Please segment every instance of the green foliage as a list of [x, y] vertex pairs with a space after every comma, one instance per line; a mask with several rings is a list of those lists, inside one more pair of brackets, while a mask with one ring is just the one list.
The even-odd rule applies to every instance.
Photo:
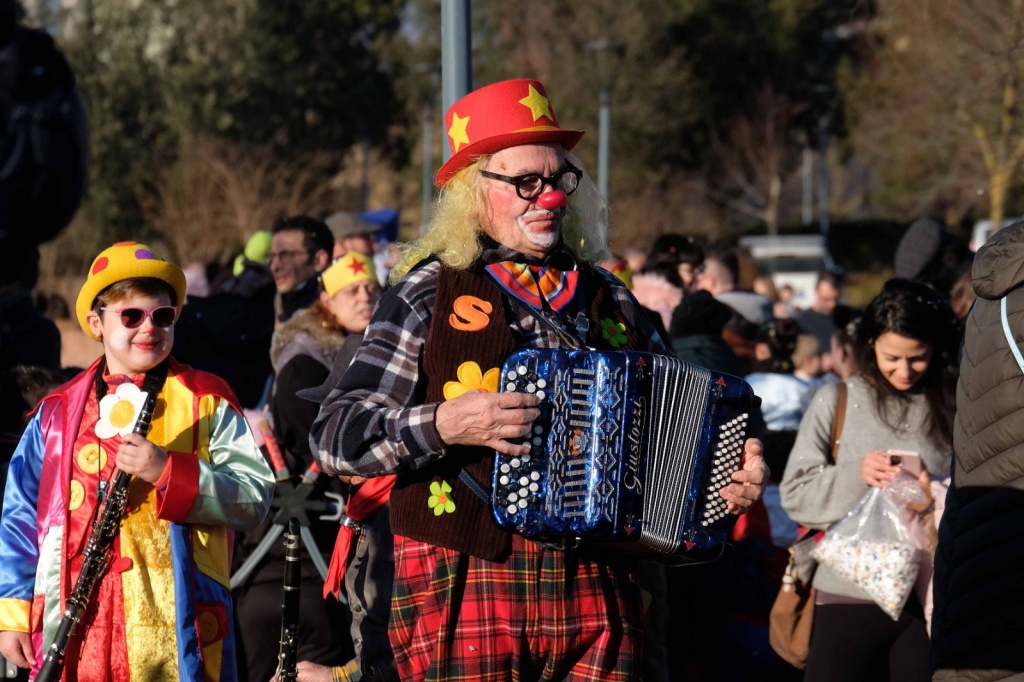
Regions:
[[405, 148], [401, 138], [390, 134], [396, 121], [402, 122], [404, 107], [392, 88], [392, 66], [381, 56], [397, 38], [402, 0], [217, 0], [81, 0], [65, 14], [59, 40], [78, 77], [89, 115], [91, 155], [90, 190], [81, 216], [111, 240], [132, 237], [149, 239], [153, 232], [152, 205], [158, 202], [165, 175], [195, 140], [220, 137], [242, 145], [267, 147], [283, 158], [300, 158], [314, 152], [341, 152], [364, 137], [376, 145], [388, 145], [399, 159]]
[[375, 51], [381, 39], [399, 30], [399, 13], [404, 3], [397, 0], [381, 0], [354, 2], [339, 0], [261, 0], [247, 19], [245, 36], [252, 43], [254, 55], [243, 77], [246, 87], [224, 109], [231, 122], [230, 135], [246, 142], [269, 143], [288, 155], [345, 148], [365, 137], [375, 144], [382, 143], [401, 108], [392, 86], [392, 76]]
[[[687, 63], [697, 82], [697, 96], [702, 105], [702, 115], [697, 127], [724, 132], [726, 123], [739, 113], [755, 111], [757, 95], [766, 87], [788, 99], [804, 115], [794, 118], [793, 127], [814, 131], [823, 112], [832, 112], [831, 130], [841, 131], [841, 123], [833, 84], [834, 69], [840, 58], [849, 52], [848, 46], [836, 42], [828, 31], [855, 13], [858, 3], [854, 0], [823, 3], [813, 0], [774, 0], [767, 2], [751, 2], [747, 0], [696, 0], [689, 4], [689, 11], [668, 24], [665, 32], [659, 39], [671, 45], [685, 45]], [[690, 167], [700, 166], [708, 159], [684, 154], [676, 158]], [[698, 129], [691, 134], [706, 137]], [[705, 144], [698, 151], [707, 154]]]

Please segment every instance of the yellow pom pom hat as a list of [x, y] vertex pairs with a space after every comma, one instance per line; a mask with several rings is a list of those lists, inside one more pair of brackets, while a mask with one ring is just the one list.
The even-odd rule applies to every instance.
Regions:
[[332, 263], [321, 275], [321, 280], [327, 294], [332, 297], [340, 290], [354, 283], [367, 280], [378, 281], [374, 263], [372, 257], [358, 252], [350, 251]]
[[183, 271], [177, 266], [161, 259], [148, 246], [135, 242], [119, 242], [101, 252], [93, 261], [86, 281], [78, 295], [76, 306], [77, 317], [80, 325], [87, 335], [94, 340], [99, 340], [90, 330], [87, 320], [87, 314], [92, 308], [98, 295], [106, 288], [120, 281], [135, 278], [154, 278], [166, 282], [174, 291], [179, 313], [186, 295], [186, 281]]

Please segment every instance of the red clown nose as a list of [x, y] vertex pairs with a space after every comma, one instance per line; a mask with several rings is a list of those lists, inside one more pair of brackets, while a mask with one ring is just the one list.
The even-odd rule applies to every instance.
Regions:
[[540, 195], [537, 200], [537, 205], [541, 208], [548, 210], [553, 210], [564, 207], [567, 203], [567, 196], [565, 192], [560, 190], [553, 190]]

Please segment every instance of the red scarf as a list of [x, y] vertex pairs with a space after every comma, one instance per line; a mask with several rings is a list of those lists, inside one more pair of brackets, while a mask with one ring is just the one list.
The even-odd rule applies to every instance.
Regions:
[[[392, 489], [397, 478], [393, 475], [372, 478], [360, 485], [348, 498], [345, 510], [345, 516], [354, 521], [361, 522], [389, 501]], [[338, 600], [343, 586], [350, 548], [356, 534], [355, 530], [345, 525], [340, 525], [324, 586], [323, 595], [324, 599], [333, 594]]]

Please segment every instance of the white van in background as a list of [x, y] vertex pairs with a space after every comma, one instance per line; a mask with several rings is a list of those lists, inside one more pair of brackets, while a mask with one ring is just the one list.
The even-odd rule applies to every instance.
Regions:
[[739, 238], [738, 245], [750, 252], [762, 274], [770, 275], [777, 289], [789, 284], [795, 293], [791, 304], [800, 309], [811, 307], [814, 301], [814, 290], [820, 271], [836, 271], [836, 266], [825, 245], [824, 238], [820, 235], [789, 235], [769, 236], [747, 236]]
[[[998, 230], [992, 230], [992, 221], [987, 219], [978, 221], [973, 226], [969, 243], [969, 248], [971, 252], [975, 252], [988, 241], [991, 236]], [[1001, 227], [1006, 227], [1024, 219], [1020, 217], [1007, 218], [1002, 221]]]

